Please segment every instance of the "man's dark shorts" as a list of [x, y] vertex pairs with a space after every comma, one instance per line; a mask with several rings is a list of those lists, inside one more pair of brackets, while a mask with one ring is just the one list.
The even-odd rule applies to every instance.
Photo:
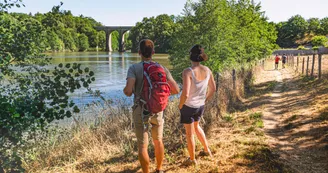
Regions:
[[281, 62], [284, 64], [287, 62], [284, 60]]
[[183, 105], [182, 109], [180, 111], [181, 117], [181, 121], [179, 121], [183, 124], [190, 124], [196, 121], [199, 121], [204, 112], [204, 105], [198, 108], [192, 108], [185, 105]]

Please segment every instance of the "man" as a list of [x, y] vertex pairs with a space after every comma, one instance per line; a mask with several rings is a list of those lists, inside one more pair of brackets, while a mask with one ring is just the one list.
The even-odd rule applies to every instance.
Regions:
[[275, 70], [278, 70], [278, 67], [280, 59], [278, 55], [276, 55], [275, 60]]
[[283, 54], [282, 59], [282, 68], [285, 68], [286, 58], [287, 60], [286, 54]]
[[[152, 57], [154, 53], [154, 43], [148, 39], [144, 39], [139, 44], [139, 54], [143, 60], [141, 62], [133, 65], [129, 68], [127, 76], [127, 80], [126, 85], [123, 91], [125, 95], [130, 96], [134, 93], [134, 101], [135, 103], [133, 107], [133, 119], [135, 126], [135, 132], [137, 137], [138, 147], [138, 155], [141, 166], [144, 173], [149, 173], [149, 157], [147, 149], [148, 147], [148, 129], [144, 125], [148, 122], [143, 121], [144, 113], [143, 107], [140, 101], [141, 93], [143, 86], [143, 82], [144, 70], [143, 63], [148, 63], [152, 61]], [[149, 117], [148, 121], [151, 125], [151, 133], [154, 144], [155, 151], [155, 155], [157, 164], [156, 172], [161, 173], [163, 172], [162, 165], [164, 157], [164, 147], [162, 139], [163, 137], [163, 125], [164, 127], [163, 111], [158, 113], [154, 114]], [[179, 94], [179, 86], [173, 78], [169, 71], [164, 67], [166, 75], [167, 81], [171, 89], [171, 94]]]

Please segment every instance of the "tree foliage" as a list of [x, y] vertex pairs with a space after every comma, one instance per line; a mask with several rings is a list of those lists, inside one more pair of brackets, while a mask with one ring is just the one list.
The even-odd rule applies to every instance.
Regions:
[[328, 35], [328, 17], [326, 17], [320, 20], [321, 27], [321, 31], [320, 34], [323, 35]]
[[79, 51], [86, 51], [89, 47], [88, 37], [84, 34], [79, 34], [78, 39], [78, 44], [77, 44], [79, 48]]
[[327, 17], [320, 20], [319, 18], [311, 18], [306, 21], [302, 16], [298, 15], [292, 17], [286, 22], [281, 22], [277, 24], [276, 25], [277, 30], [278, 32], [278, 36], [277, 43], [280, 47], [285, 48], [298, 47], [296, 46], [310, 44], [313, 38], [313, 37], [323, 35], [328, 35], [328, 19]]
[[[34, 18], [20, 15], [20, 20], [14, 16], [0, 11], [0, 83], [0, 163], [0, 172], [23, 172], [22, 163], [22, 158], [24, 158], [24, 151], [28, 146], [28, 133], [39, 130], [45, 130], [49, 123], [67, 117], [71, 117], [74, 112], [79, 112], [78, 107], [69, 98], [68, 94], [73, 92], [81, 87], [88, 88], [90, 83], [95, 80], [94, 73], [87, 68], [82, 69], [80, 64], [60, 64], [53, 69], [43, 68], [50, 63], [50, 59], [42, 54], [49, 45], [49, 34], [56, 35], [54, 30], [50, 30], [41, 23], [42, 22]], [[51, 45], [55, 49], [60, 49], [60, 46], [64, 44], [58, 37], [52, 37]], [[1, 9], [5, 8], [0, 3]]]
[[328, 40], [328, 38], [325, 36], [316, 36], [314, 37], [313, 37], [312, 41], [312, 45], [315, 47], [327, 46]]
[[[57, 51], [62, 51], [66, 50], [73, 51], [85, 51], [88, 47], [94, 48], [98, 47], [103, 50], [105, 49], [105, 44], [106, 40], [104, 31], [97, 31], [94, 27], [103, 25], [90, 17], [84, 17], [83, 15], [77, 16], [73, 16], [70, 10], [60, 10], [62, 3], [61, 4], [52, 8], [52, 10], [44, 14], [38, 13], [34, 15], [29, 15], [22, 13], [12, 13], [8, 14], [20, 21], [27, 19], [34, 19], [40, 22], [45, 29], [47, 33], [47, 41], [45, 41], [46, 50]], [[83, 39], [83, 44], [81, 44], [81, 39]], [[116, 42], [115, 38], [111, 39]], [[85, 43], [85, 41], [85, 35], [87, 39]]]
[[260, 5], [256, 5], [247, 0], [234, 1], [222, 0], [204, 0], [197, 2], [188, 1], [185, 6], [183, 15], [176, 18], [177, 22], [177, 30], [172, 37], [172, 43], [170, 53], [170, 61], [174, 68], [174, 73], [177, 77], [181, 76], [182, 69], [189, 65], [188, 51], [193, 44], [200, 44], [204, 46], [210, 60], [205, 63], [214, 71], [220, 71], [225, 67], [234, 66], [238, 64], [243, 64], [254, 61], [272, 53], [273, 49], [275, 48], [276, 32], [273, 24], [268, 22], [261, 11]]
[[112, 45], [112, 49], [113, 51], [117, 51], [119, 48], [119, 32], [118, 31], [114, 31], [111, 33]]
[[308, 23], [308, 31], [306, 32], [317, 34], [322, 33], [321, 23], [320, 22], [319, 18], [311, 18], [307, 21]]
[[138, 45], [141, 40], [147, 38], [153, 40], [155, 45], [155, 52], [160, 53], [167, 53], [171, 46], [172, 34], [174, 33], [176, 26], [171, 16], [170, 16], [166, 14], [163, 14], [156, 17], [145, 18], [141, 21], [143, 22], [138, 22], [135, 27], [132, 28], [129, 34], [129, 40], [131, 40], [132, 44], [131, 48], [132, 52], [137, 52], [138, 50]]
[[292, 17], [286, 22], [282, 22], [277, 25], [278, 35], [277, 44], [282, 47], [295, 47], [297, 46], [296, 41], [303, 38], [308, 29], [308, 23], [302, 16], [298, 15]]

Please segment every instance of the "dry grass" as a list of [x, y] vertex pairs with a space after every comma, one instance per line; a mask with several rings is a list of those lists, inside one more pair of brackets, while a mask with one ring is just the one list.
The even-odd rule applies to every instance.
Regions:
[[[303, 76], [304, 74], [305, 76], [307, 71], [308, 73], [309, 76], [311, 74], [313, 61], [313, 57], [312, 55], [310, 56], [298, 56], [300, 57], [295, 56], [294, 59], [294, 70], [301, 74], [302, 74], [302, 68], [303, 58], [304, 60], [304, 65]], [[322, 55], [321, 71], [322, 75], [328, 75], [328, 55]], [[318, 55], [315, 56], [313, 72], [314, 77], [318, 77], [319, 73], [318, 68], [319, 70]], [[307, 67], [307, 58], [309, 57], [309, 62], [308, 71], [307, 70], [306, 72]], [[297, 58], [299, 62], [297, 65]], [[291, 66], [293, 65], [288, 65]]]
[[[245, 84], [251, 83], [253, 78], [252, 73], [237, 73], [237, 88], [234, 92], [230, 72], [221, 73], [219, 84], [219, 90], [212, 102], [206, 106], [206, 112], [201, 123], [205, 130], [209, 140], [210, 146], [214, 155], [214, 159], [204, 158], [198, 158], [200, 164], [195, 168], [191, 167], [185, 168], [180, 164], [188, 157], [183, 127], [179, 122], [178, 100], [170, 102], [165, 112], [165, 120], [164, 143], [166, 151], [164, 166], [167, 172], [288, 172], [286, 168], [280, 163], [276, 156], [267, 145], [265, 141], [266, 140], [262, 129], [263, 125], [261, 118], [261, 110], [255, 112], [244, 107], [244, 89], [252, 91], [250, 86], [245, 87]], [[124, 172], [140, 172], [140, 168], [137, 157], [136, 139], [133, 132], [133, 125], [130, 109], [124, 104], [115, 107], [107, 106], [102, 108], [96, 107], [89, 112], [96, 112], [97, 116], [94, 122], [88, 123], [77, 121], [72, 128], [64, 130], [66, 134], [58, 135], [48, 134], [43, 143], [34, 147], [34, 150], [28, 151], [31, 159], [25, 162], [25, 167], [28, 172]], [[263, 94], [272, 90], [272, 84], [264, 84]], [[150, 145], [150, 156], [152, 159], [152, 169], [154, 169], [154, 156], [152, 145]], [[251, 98], [255, 99], [261, 96], [253, 94]], [[198, 141], [197, 146], [197, 151], [202, 150]], [[254, 71], [256, 72], [262, 68], [258, 67]]]

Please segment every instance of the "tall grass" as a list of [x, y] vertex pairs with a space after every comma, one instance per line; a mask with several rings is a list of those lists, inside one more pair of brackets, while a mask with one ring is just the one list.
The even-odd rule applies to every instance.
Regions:
[[[122, 161], [137, 160], [136, 152], [137, 148], [136, 138], [134, 134], [134, 127], [131, 109], [124, 101], [120, 101], [114, 106], [107, 104], [95, 104], [88, 107], [89, 114], [94, 117], [92, 121], [86, 121], [76, 116], [72, 124], [69, 128], [57, 127], [50, 128], [47, 133], [40, 133], [38, 139], [34, 140], [32, 149], [27, 150], [24, 165], [28, 172], [85, 172], [92, 170], [102, 170], [104, 165], [111, 163], [114, 156], [118, 156]], [[237, 73], [236, 90], [233, 89], [232, 78], [230, 70], [221, 74], [218, 83], [218, 90], [212, 100], [206, 104], [204, 117], [201, 122], [206, 132], [214, 125], [220, 122], [224, 113], [233, 111], [238, 106], [238, 102], [244, 95], [244, 89], [248, 87], [252, 80], [252, 71], [243, 70]], [[164, 129], [164, 142], [166, 153], [173, 153], [178, 154], [185, 145], [184, 131], [183, 127], [180, 123], [180, 115], [178, 107], [178, 99], [173, 99], [168, 105], [164, 113], [165, 122]], [[154, 155], [153, 150], [149, 154]], [[168, 159], [172, 158], [167, 156]]]

